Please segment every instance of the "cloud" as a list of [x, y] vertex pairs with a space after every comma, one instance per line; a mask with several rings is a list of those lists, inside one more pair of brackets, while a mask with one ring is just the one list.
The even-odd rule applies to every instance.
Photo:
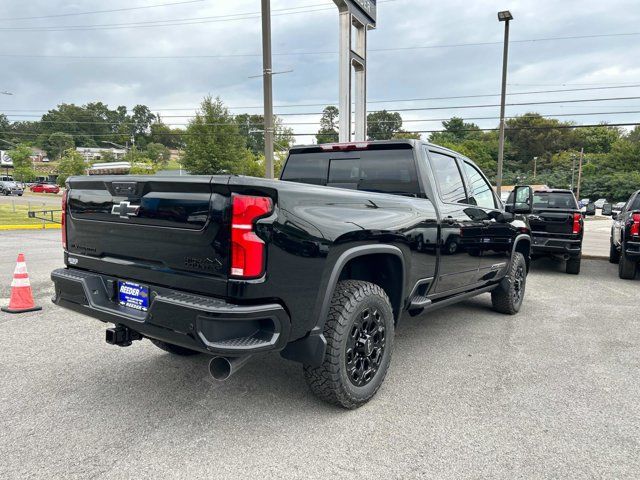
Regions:
[[[0, 7], [0, 56], [1, 65], [0, 90], [12, 91], [14, 96], [0, 98], [0, 109], [49, 109], [61, 102], [83, 103], [100, 100], [112, 106], [144, 103], [156, 110], [167, 108], [195, 108], [205, 94], [220, 95], [229, 106], [259, 106], [262, 102], [262, 82], [248, 77], [262, 72], [260, 18], [234, 19], [230, 15], [260, 11], [256, 0], [212, 1], [134, 11], [30, 20], [2, 20], [7, 18], [122, 8], [166, 2], [112, 0], [107, 4], [97, 0], [69, 3], [62, 0], [4, 1]], [[503, 25], [497, 22], [496, 13], [504, 4], [489, 0], [430, 2], [423, 0], [401, 0], [379, 3], [379, 27], [369, 33], [369, 62], [368, 95], [370, 100], [432, 97], [498, 93], [500, 84]], [[610, 85], [637, 81], [640, 55], [639, 35], [557, 41], [517, 42], [521, 40], [638, 31], [640, 12], [634, 0], [563, 2], [548, 0], [523, 0], [507, 2], [516, 20], [512, 21], [509, 78], [510, 92], [561, 88], [565, 85], [600, 84]], [[338, 46], [338, 20], [331, 1], [325, 1], [328, 11], [314, 6], [294, 15], [280, 10], [323, 3], [311, 0], [296, 3], [273, 1], [273, 53], [337, 52]], [[274, 70], [295, 70], [274, 78], [274, 97], [276, 105], [334, 102], [338, 96], [337, 54], [309, 55], [274, 56]], [[156, 27], [107, 28], [75, 31], [48, 31], [59, 26], [105, 25], [208, 17], [228, 15], [205, 23]], [[617, 110], [623, 106], [640, 106], [640, 100], [579, 106], [509, 107], [508, 115], [534, 110], [551, 113]], [[579, 92], [511, 97], [514, 101], [627, 96], [638, 96], [640, 88]], [[497, 116], [497, 107], [474, 110], [454, 109], [405, 113], [407, 119], [444, 118], [452, 115]], [[441, 107], [479, 102], [463, 99], [379, 104], [372, 108]], [[611, 116], [575, 117], [576, 122], [629, 121], [629, 115]], [[225, 58], [143, 58], [182, 55], [226, 55], [253, 54], [257, 56]], [[498, 42], [494, 45], [410, 49], [419, 46], [479, 43]], [[438, 122], [415, 122], [406, 126], [422, 130], [438, 127]], [[299, 133], [317, 130], [315, 125], [296, 125], [293, 129]], [[287, 117], [286, 121], [317, 121], [319, 116]], [[319, 112], [321, 107], [275, 110], [291, 112]], [[75, 56], [96, 58], [34, 58], [27, 55]], [[497, 104], [498, 97], [480, 98], [480, 103]], [[496, 120], [477, 121], [482, 127], [496, 126]], [[35, 27], [29, 31], [2, 31], [6, 28]], [[111, 58], [120, 56], [143, 57], [131, 59]], [[399, 51], [375, 50], [405, 47]]]

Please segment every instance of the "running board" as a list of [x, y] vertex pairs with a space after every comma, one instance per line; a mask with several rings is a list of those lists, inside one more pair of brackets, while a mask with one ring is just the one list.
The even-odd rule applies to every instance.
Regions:
[[499, 284], [495, 284], [476, 290], [471, 291], [445, 298], [445, 299], [433, 302], [429, 300], [430, 304], [425, 307], [425, 311], [431, 311], [454, 304], [466, 299], [474, 297], [478, 295], [483, 294], [489, 292], [493, 290], [499, 286]]
[[409, 310], [423, 309], [429, 307], [432, 303], [432, 301], [428, 298], [425, 296], [417, 295], [413, 297], [412, 297], [409, 308]]

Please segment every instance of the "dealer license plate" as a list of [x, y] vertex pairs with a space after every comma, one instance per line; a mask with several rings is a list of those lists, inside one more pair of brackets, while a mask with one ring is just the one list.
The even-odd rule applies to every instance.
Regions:
[[124, 281], [118, 281], [118, 304], [141, 311], [147, 311], [149, 304], [149, 288], [132, 282]]

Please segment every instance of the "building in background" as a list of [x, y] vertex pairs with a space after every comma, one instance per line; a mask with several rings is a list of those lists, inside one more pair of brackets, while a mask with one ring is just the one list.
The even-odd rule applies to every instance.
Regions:
[[76, 147], [76, 151], [82, 155], [87, 163], [92, 163], [98, 161], [103, 157], [106, 152], [110, 152], [117, 161], [122, 160], [125, 156], [127, 152], [125, 149], [111, 148], [78, 147]]

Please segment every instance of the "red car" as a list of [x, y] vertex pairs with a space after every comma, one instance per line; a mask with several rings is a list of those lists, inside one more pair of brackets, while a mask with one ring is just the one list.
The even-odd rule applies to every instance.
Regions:
[[52, 184], [41, 183], [37, 183], [37, 184], [31, 186], [30, 188], [31, 192], [40, 193], [52, 193], [56, 194], [60, 192], [60, 187], [56, 185]]

